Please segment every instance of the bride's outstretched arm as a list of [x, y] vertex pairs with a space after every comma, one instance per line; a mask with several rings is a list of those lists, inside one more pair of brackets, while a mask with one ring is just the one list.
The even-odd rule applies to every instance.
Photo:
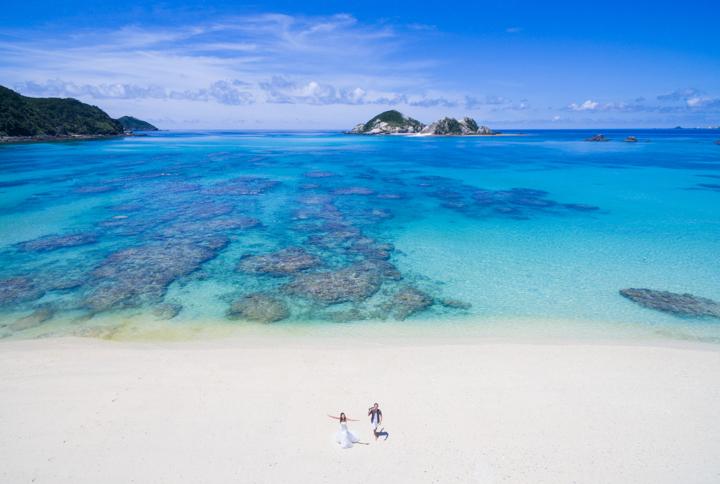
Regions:
[[339, 420], [340, 418], [339, 416], [335, 416], [328, 414], [328, 418], [329, 416], [330, 418]]

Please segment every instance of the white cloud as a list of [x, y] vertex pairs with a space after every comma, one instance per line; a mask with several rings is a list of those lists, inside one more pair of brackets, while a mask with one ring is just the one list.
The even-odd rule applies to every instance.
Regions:
[[573, 103], [568, 106], [569, 109], [573, 111], [591, 111], [596, 110], [601, 105], [598, 101], [587, 100], [580, 104]]
[[[128, 26], [112, 30], [86, 30], [63, 34], [35, 31], [13, 31], [0, 38], [0, 75], [8, 85], [27, 95], [75, 97], [121, 113], [168, 113], [162, 117], [188, 118], [186, 102], [207, 104], [207, 109], [190, 108], [193, 118], [201, 122], [204, 114], [208, 123], [221, 119], [225, 109], [212, 106], [225, 106], [241, 110], [232, 118], [268, 118], [272, 111], [295, 118], [318, 114], [302, 110], [301, 106], [344, 106], [387, 105], [431, 109], [458, 105], [456, 100], [442, 92], [429, 94], [435, 82], [427, 75], [434, 61], [422, 58], [422, 54], [405, 55], [410, 48], [405, 38], [432, 34], [421, 28], [398, 30], [388, 23], [362, 24], [350, 15], [302, 16], [263, 14], [221, 18], [213, 21], [169, 28], [159, 27]], [[366, 114], [344, 113], [349, 121]], [[273, 103], [272, 110], [260, 108], [264, 103]], [[279, 110], [279, 104], [298, 107]]]
[[92, 85], [86, 84], [79, 85], [75, 83], [58, 79], [52, 79], [42, 83], [30, 81], [14, 84], [14, 89], [23, 94], [33, 96], [87, 98], [96, 99], [172, 99], [176, 100], [180, 99], [206, 102], [213, 101], [223, 104], [234, 105], [250, 104], [254, 102], [254, 95], [244, 88], [249, 84], [239, 80], [228, 81], [224, 80], [216, 81], [204, 88], [180, 91], [167, 89], [161, 86], [155, 85], [144, 86], [132, 84], [124, 84], [120, 83]]

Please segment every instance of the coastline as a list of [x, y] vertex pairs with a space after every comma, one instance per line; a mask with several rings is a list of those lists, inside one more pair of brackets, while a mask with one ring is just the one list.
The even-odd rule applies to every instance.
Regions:
[[138, 136], [134, 134], [118, 134], [114, 135], [73, 135], [51, 136], [34, 136], [0, 137], [0, 144], [20, 144], [35, 143], [54, 142], [77, 141], [81, 141], [100, 140], [122, 138], [132, 136]]
[[407, 320], [364, 320], [351, 322], [309, 321], [288, 320], [274, 323], [266, 323], [208, 318], [197, 319], [181, 316], [168, 320], [159, 319], [149, 311], [132, 311], [110, 312], [89, 317], [83, 313], [72, 313], [30, 326], [20, 332], [12, 333], [13, 326], [24, 321], [25, 313], [18, 313], [0, 322], [0, 342], [69, 337], [77, 337], [122, 342], [195, 342], [220, 339], [241, 340], [248, 338], [302, 338], [324, 340], [352, 338], [357, 341], [371, 340], [379, 335], [385, 340], [402, 345], [407, 341], [414, 342], [460, 341], [469, 340], [480, 342], [504, 341], [532, 343], [566, 343], [676, 346], [686, 344], [704, 344], [720, 348], [717, 325], [711, 321], [698, 321], [693, 325], [681, 324], [680, 320], [663, 323], [643, 323], [639, 321], [528, 317], [505, 317], [472, 315], [447, 317], [420, 317]]
[[[258, 333], [246, 337], [173, 342], [117, 342], [86, 338], [67, 338], [0, 342], [0, 448], [7, 464], [0, 470], [0, 480], [11, 482], [228, 482], [293, 482], [367, 482], [380, 476], [395, 482], [579, 482], [715, 482], [720, 471], [716, 456], [720, 448], [720, 410], [715, 403], [720, 396], [720, 346], [689, 342], [676, 346], [570, 341], [522, 342], [425, 334], [387, 337], [377, 331], [355, 336], [319, 338], [315, 335]], [[342, 451], [332, 440], [337, 424], [325, 414], [340, 411], [360, 420], [349, 425], [368, 444]], [[389, 440], [374, 442], [362, 412], [375, 400], [382, 404]]]

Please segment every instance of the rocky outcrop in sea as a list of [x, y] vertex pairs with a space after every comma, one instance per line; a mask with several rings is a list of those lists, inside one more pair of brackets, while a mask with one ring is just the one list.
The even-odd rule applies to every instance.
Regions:
[[423, 129], [424, 124], [412, 118], [404, 116], [403, 114], [395, 110], [391, 110], [378, 114], [367, 122], [356, 125], [353, 129], [348, 132], [351, 134], [364, 134], [368, 135], [385, 134], [401, 134], [418, 133]]
[[379, 114], [365, 123], [359, 124], [346, 133], [351, 134], [380, 135], [395, 134], [416, 134], [446, 136], [451, 135], [491, 135], [498, 134], [486, 126], [479, 126], [474, 119], [467, 117], [460, 120], [453, 118], [445, 117], [433, 123], [426, 125], [395, 110], [391, 110]]
[[608, 138], [602, 134], [597, 134], [595, 135], [590, 137], [586, 139], [586, 141], [595, 142], [603, 142], [608, 141]]
[[425, 127], [421, 130], [420, 134], [431, 135], [439, 135], [443, 136], [452, 135], [490, 135], [495, 134], [491, 129], [486, 126], [478, 126], [477, 122], [472, 118], [466, 117], [461, 120], [453, 118], [445, 117]]

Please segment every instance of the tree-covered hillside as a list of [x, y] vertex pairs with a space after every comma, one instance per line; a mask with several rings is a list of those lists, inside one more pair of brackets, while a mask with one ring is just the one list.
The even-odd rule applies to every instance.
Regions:
[[34, 98], [23, 96], [13, 90], [0, 86], [0, 136], [51, 136], [74, 135], [109, 135], [122, 134], [124, 130], [119, 121], [113, 119], [98, 107], [89, 105], [70, 98]]
[[123, 116], [117, 119], [121, 124], [126, 131], [158, 131], [158, 128], [151, 124], [147, 122], [131, 116]]

